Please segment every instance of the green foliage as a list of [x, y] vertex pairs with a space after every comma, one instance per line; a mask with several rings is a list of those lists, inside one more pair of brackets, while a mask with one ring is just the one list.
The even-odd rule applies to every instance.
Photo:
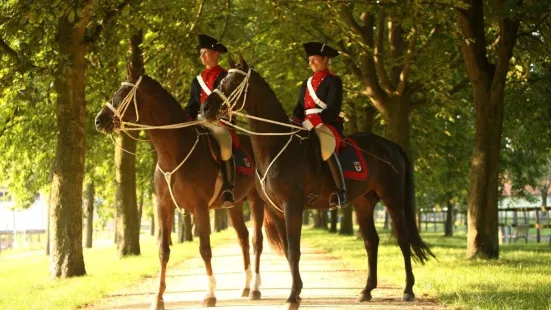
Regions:
[[[466, 237], [464, 235], [451, 238], [443, 237], [439, 234], [426, 233], [421, 237], [430, 244], [439, 261], [432, 260], [425, 265], [413, 264], [415, 279], [414, 291], [418, 297], [436, 298], [440, 302], [455, 308], [466, 309], [527, 309], [538, 309], [545, 310], [551, 308], [551, 300], [549, 296], [549, 289], [551, 282], [548, 272], [548, 262], [551, 257], [551, 249], [545, 244], [511, 244], [500, 246], [500, 261], [465, 260]], [[355, 268], [365, 271], [367, 259], [363, 243], [354, 237], [339, 236], [322, 231], [304, 228], [304, 242], [323, 249], [340, 258]], [[383, 232], [380, 237], [378, 263], [378, 282], [381, 287], [388, 283], [400, 287], [404, 286], [404, 262], [399, 248], [388, 232]], [[358, 283], [359, 290], [365, 283]]]
[[[27, 255], [23, 257], [13, 258], [0, 258], [0, 276], [3, 280], [0, 284], [2, 295], [0, 302], [0, 309], [74, 309], [83, 307], [109, 294], [113, 294], [127, 286], [132, 285], [146, 277], [157, 276], [159, 265], [158, 249], [156, 245], [156, 238], [149, 236], [142, 236], [141, 256], [136, 256], [120, 259], [115, 255], [116, 251], [115, 246], [101, 247], [83, 250], [88, 276], [53, 281], [48, 278], [49, 257], [42, 255]], [[198, 240], [190, 243], [176, 244], [171, 247], [171, 257], [167, 268], [171, 269], [177, 264], [198, 254]], [[213, 246], [235, 241], [234, 232], [228, 231], [211, 235], [211, 242]], [[177, 236], [172, 236], [173, 240], [177, 240]]]

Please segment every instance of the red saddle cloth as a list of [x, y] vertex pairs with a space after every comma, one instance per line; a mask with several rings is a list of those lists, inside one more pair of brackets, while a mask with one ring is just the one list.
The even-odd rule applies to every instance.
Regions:
[[366, 180], [369, 174], [367, 165], [363, 153], [355, 141], [350, 137], [345, 137], [339, 144], [340, 146], [337, 153], [343, 172], [344, 177], [348, 179], [355, 180]]
[[232, 150], [236, 166], [236, 172], [247, 175], [252, 175], [254, 172], [254, 163], [251, 156], [247, 150], [240, 144], [239, 137], [234, 129], [229, 129], [232, 136]]

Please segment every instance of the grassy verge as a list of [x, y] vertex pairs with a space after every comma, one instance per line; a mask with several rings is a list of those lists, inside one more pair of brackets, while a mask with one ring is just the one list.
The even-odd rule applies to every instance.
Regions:
[[[539, 244], [531, 242], [527, 245], [520, 243], [500, 246], [500, 259], [495, 261], [465, 260], [466, 238], [464, 234], [451, 238], [442, 237], [440, 233], [423, 233], [423, 239], [430, 244], [432, 249], [437, 256], [438, 261], [432, 261], [424, 265], [414, 264], [413, 269], [416, 279], [414, 290], [417, 296], [427, 295], [436, 298], [444, 304], [461, 309], [514, 309], [547, 310], [551, 309], [551, 249], [546, 242]], [[366, 254], [363, 243], [354, 236], [341, 236], [321, 230], [303, 228], [305, 242], [324, 249], [357, 268], [366, 270], [367, 263]], [[380, 242], [378, 262], [379, 285], [387, 283], [403, 286], [405, 281], [403, 258], [398, 247], [387, 232], [380, 232]]]
[[[24, 257], [12, 258], [0, 256], [0, 309], [75, 309], [95, 301], [109, 293], [115, 292], [142, 279], [157, 274], [159, 267], [158, 251], [155, 238], [142, 235], [141, 246], [142, 256], [118, 259], [115, 247], [111, 246], [91, 249], [85, 249], [84, 253], [87, 276], [68, 279], [61, 279], [53, 280], [49, 278], [49, 258], [41, 253]], [[186, 259], [198, 254], [198, 240], [191, 243], [175, 244], [171, 249], [171, 255], [168, 268]], [[211, 235], [212, 246], [226, 242], [237, 242], [233, 229]], [[174, 234], [172, 240], [178, 240]]]

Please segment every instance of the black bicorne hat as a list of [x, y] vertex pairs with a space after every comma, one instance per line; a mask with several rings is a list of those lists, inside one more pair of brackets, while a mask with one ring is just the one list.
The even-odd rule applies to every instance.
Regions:
[[214, 38], [208, 35], [203, 34], [199, 34], [198, 37], [199, 44], [199, 48], [204, 48], [208, 49], [222, 53], [226, 53], [227, 49], [224, 45]]
[[308, 56], [318, 55], [321, 56], [326, 56], [330, 58], [331, 58], [335, 57], [339, 55], [339, 52], [333, 48], [323, 43], [319, 42], [306, 42], [308, 43], [303, 43], [303, 46]]

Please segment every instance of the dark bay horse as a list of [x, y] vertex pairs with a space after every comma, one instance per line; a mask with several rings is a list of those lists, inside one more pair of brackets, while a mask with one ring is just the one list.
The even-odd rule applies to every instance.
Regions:
[[[303, 210], [307, 204], [309, 209], [329, 209], [329, 197], [333, 190], [333, 185], [326, 166], [320, 172], [320, 164], [314, 160], [313, 152], [320, 152], [313, 147], [316, 142], [304, 141], [294, 137], [278, 135], [258, 136], [254, 134], [251, 139], [256, 159], [259, 178], [265, 176], [265, 192], [257, 178], [257, 187], [267, 204], [266, 213], [273, 225], [265, 225], [266, 234], [273, 247], [283, 250], [289, 264], [293, 281], [290, 296], [286, 302], [288, 308], [296, 309], [299, 305], [302, 282], [299, 272], [300, 245]], [[396, 144], [380, 136], [365, 133], [352, 135], [359, 147], [372, 155], [364, 155], [369, 169], [370, 177], [364, 181], [347, 180], [348, 197], [355, 207], [368, 258], [369, 269], [367, 283], [360, 296], [358, 301], [367, 301], [371, 299], [371, 291], [377, 287], [377, 257], [379, 238], [375, 228], [373, 214], [376, 203], [380, 200], [384, 202], [392, 218], [398, 242], [404, 258], [406, 274], [406, 284], [402, 300], [411, 301], [415, 296], [413, 292], [414, 278], [411, 263], [411, 257], [422, 263], [428, 260], [433, 254], [421, 238], [416, 225], [412, 166], [403, 150]], [[232, 64], [232, 68], [217, 90], [210, 95], [202, 107], [202, 115], [208, 120], [213, 120], [232, 112], [230, 106], [236, 109], [243, 109], [251, 116], [289, 124], [289, 119], [282, 106], [269, 86], [258, 73], [250, 69], [244, 60], [240, 57], [238, 64]], [[249, 123], [250, 131], [258, 133], [272, 133], [279, 134], [290, 133], [293, 129], [277, 124], [251, 119]], [[319, 198], [312, 203], [310, 193], [319, 193]]]
[[[152, 305], [152, 309], [164, 309], [163, 295], [166, 288], [165, 280], [167, 263], [169, 259], [171, 241], [170, 236], [176, 207], [187, 210], [193, 214], [198, 225], [200, 244], [200, 253], [204, 261], [209, 283], [207, 294], [203, 302], [204, 306], [215, 306], [216, 302], [215, 292], [216, 284], [211, 264], [209, 209], [219, 208], [219, 192], [222, 180], [219, 174], [219, 164], [213, 159], [209, 150], [209, 136], [198, 132], [198, 125], [174, 129], [154, 129], [147, 131], [158, 157], [158, 165], [154, 175], [155, 192], [158, 198], [159, 230], [160, 230], [159, 255], [161, 265], [158, 291]], [[129, 68], [130, 83], [126, 82], [115, 94], [110, 105], [103, 108], [96, 117], [96, 127], [98, 131], [107, 133], [119, 129], [122, 122], [134, 122], [151, 126], [159, 126], [186, 123], [186, 114], [179, 104], [158, 82], [147, 76], [135, 77]], [[242, 297], [248, 296], [252, 299], [260, 299], [260, 283], [259, 264], [263, 241], [262, 226], [264, 215], [264, 203], [256, 191], [254, 184], [254, 176], [237, 173], [234, 192], [236, 204], [229, 212], [232, 225], [236, 230], [243, 254], [246, 279]], [[246, 200], [250, 203], [254, 228], [253, 244], [256, 257], [254, 277], [250, 269], [249, 234], [244, 222], [241, 201]], [[251, 140], [246, 136], [240, 136], [240, 143], [252, 154]], [[160, 171], [173, 171], [172, 175], [165, 179], [166, 175]], [[170, 181], [171, 187], [167, 186]]]

